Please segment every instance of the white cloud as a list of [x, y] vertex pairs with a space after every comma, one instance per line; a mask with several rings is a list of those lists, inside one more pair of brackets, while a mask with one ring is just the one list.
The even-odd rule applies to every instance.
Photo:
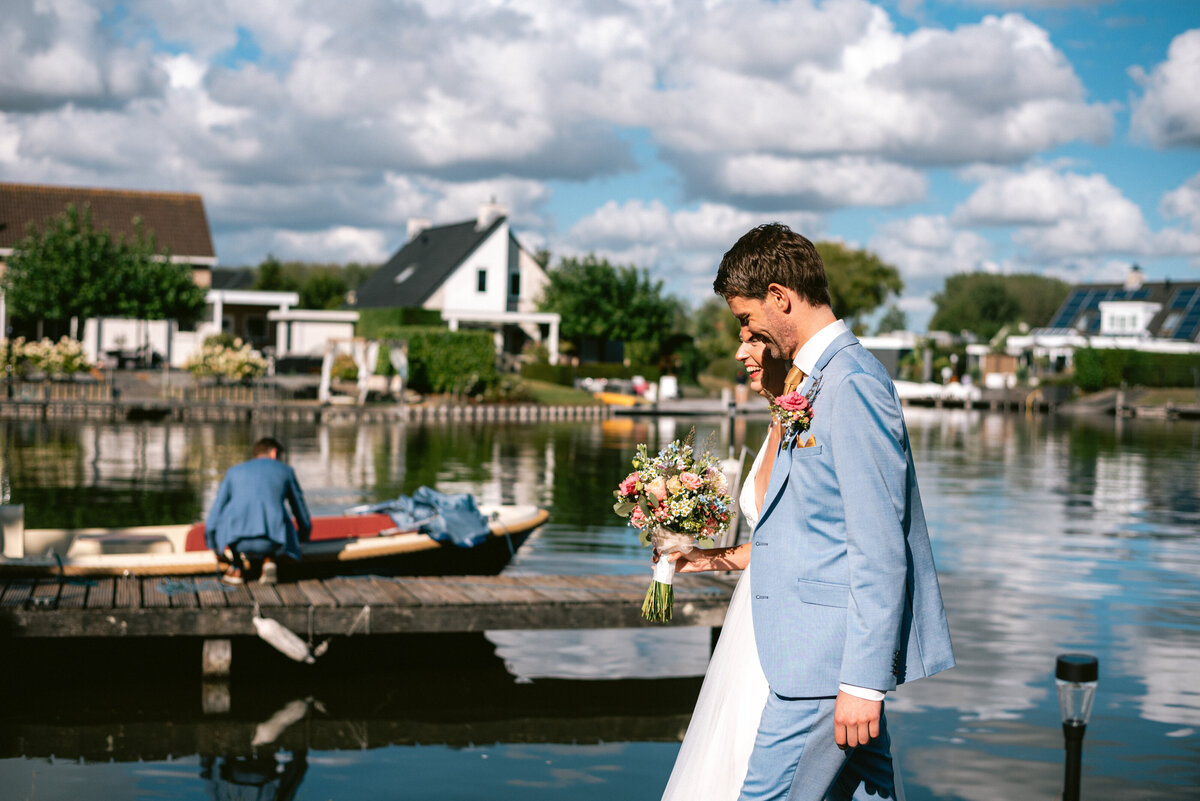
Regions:
[[36, 112], [72, 104], [91, 106], [118, 107], [133, 98], [159, 94], [165, 82], [165, 76], [155, 63], [147, 46], [126, 47], [108, 40], [100, 29], [101, 12], [90, 3], [79, 0], [9, 0], [4, 7], [5, 24], [0, 30], [0, 109]]
[[556, 256], [576, 256], [595, 253], [613, 262], [649, 268], [655, 277], [663, 280], [668, 291], [694, 305], [712, 294], [712, 282], [722, 255], [748, 230], [768, 220], [780, 221], [814, 239], [820, 238], [823, 223], [817, 215], [801, 212], [778, 211], [767, 215], [750, 212], [720, 204], [702, 204], [695, 209], [672, 210], [659, 200], [646, 201], [635, 200], [624, 203], [609, 202], [574, 224], [566, 234], [549, 245]]
[[1167, 193], [1163, 198], [1160, 204], [1160, 211], [1165, 217], [1185, 220], [1193, 230], [1200, 232], [1200, 173], [1197, 173], [1181, 186]]
[[1143, 97], [1134, 100], [1131, 126], [1135, 135], [1144, 138], [1158, 147], [1200, 147], [1200, 95], [1197, 91], [1197, 85], [1200, 80], [1200, 29], [1193, 29], [1175, 37], [1169, 48], [1167, 60], [1157, 65], [1147, 74], [1141, 67], [1132, 67], [1129, 74], [1144, 88]]
[[[1012, 239], [1027, 250], [1031, 257], [1043, 263], [1070, 257], [1100, 257], [1108, 255], [1163, 257], [1200, 254], [1200, 234], [1173, 228], [1151, 231], [1140, 209], [1102, 174], [1085, 175], [1043, 167], [1032, 167], [1019, 172], [993, 171], [978, 174], [986, 176], [981, 184], [954, 212], [953, 219], [957, 224], [1018, 227]], [[1185, 209], [1194, 188], [1190, 183], [1164, 199], [1164, 210]]]
[[892, 206], [922, 200], [927, 188], [927, 180], [924, 174], [912, 168], [858, 157], [846, 157], [823, 159], [796, 159], [763, 154], [748, 154], [726, 158], [712, 168], [713, 182], [723, 195], [748, 201], [804, 208], [823, 209], [850, 206]]
[[962, 272], [972, 272], [990, 267], [992, 247], [985, 238], [974, 232], [957, 229], [948, 218], [936, 215], [920, 215], [884, 223], [869, 243], [869, 248], [886, 262], [897, 266], [906, 282], [918, 279], [939, 278]]

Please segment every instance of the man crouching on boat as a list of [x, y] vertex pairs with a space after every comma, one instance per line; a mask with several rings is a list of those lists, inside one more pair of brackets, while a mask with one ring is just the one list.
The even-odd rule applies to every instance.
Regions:
[[[267, 437], [255, 442], [252, 459], [232, 467], [225, 474], [205, 524], [206, 545], [218, 554], [218, 559], [229, 563], [222, 577], [226, 584], [240, 584], [251, 575], [257, 574], [262, 582], [273, 583], [276, 576], [275, 560], [281, 555], [300, 560], [300, 541], [307, 541], [311, 532], [311, 521], [299, 483], [293, 469], [279, 460], [285, 449], [277, 439]], [[295, 516], [295, 525], [285, 506], [286, 500]]]

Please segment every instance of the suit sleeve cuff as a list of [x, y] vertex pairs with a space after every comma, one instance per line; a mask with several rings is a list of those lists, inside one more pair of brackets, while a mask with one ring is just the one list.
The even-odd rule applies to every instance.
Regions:
[[840, 684], [839, 689], [841, 692], [871, 701], [883, 701], [885, 697], [885, 692], [873, 689], [859, 687], [852, 685], [844, 684]]

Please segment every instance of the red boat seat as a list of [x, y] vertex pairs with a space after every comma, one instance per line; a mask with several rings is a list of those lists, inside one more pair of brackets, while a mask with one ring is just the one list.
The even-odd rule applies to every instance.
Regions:
[[[359, 515], [320, 517], [313, 518], [313, 528], [310, 539], [314, 541], [374, 537], [382, 531], [396, 527], [393, 521], [387, 514], [367, 514]], [[204, 522], [194, 524], [188, 532], [185, 543], [185, 551], [206, 551]]]

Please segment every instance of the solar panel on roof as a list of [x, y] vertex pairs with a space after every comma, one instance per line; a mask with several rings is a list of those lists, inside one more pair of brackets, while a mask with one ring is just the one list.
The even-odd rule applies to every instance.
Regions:
[[1174, 339], [1180, 339], [1190, 341], [1194, 340], [1200, 330], [1200, 304], [1195, 304], [1188, 312], [1180, 323], [1175, 332]]
[[1186, 309], [1194, 303], [1198, 294], [1200, 294], [1200, 288], [1189, 287], [1177, 290], [1170, 304], [1170, 309]]

